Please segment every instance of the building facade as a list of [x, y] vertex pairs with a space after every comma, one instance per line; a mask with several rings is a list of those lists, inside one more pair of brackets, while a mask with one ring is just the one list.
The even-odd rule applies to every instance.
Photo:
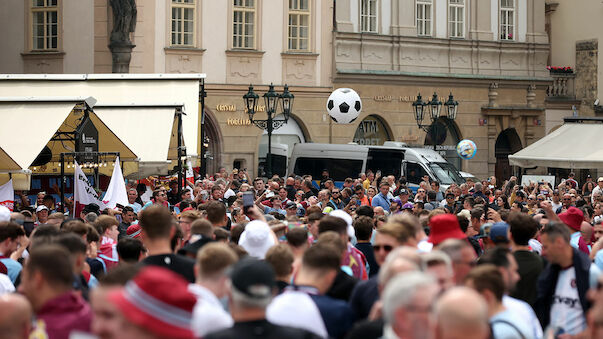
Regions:
[[[275, 131], [273, 142], [292, 146], [294, 142], [313, 141], [327, 142], [325, 102], [332, 89], [332, 36], [333, 2], [326, 0], [298, 0], [284, 1], [241, 0], [225, 1], [191, 0], [136, 0], [135, 29], [131, 36], [134, 47], [130, 64], [130, 73], [207, 73], [205, 105], [208, 172], [217, 171], [220, 166], [246, 168], [252, 173], [257, 173], [259, 153], [266, 141], [263, 131], [249, 123], [242, 98], [251, 83], [260, 95], [267, 91], [269, 84], [275, 84], [275, 91], [282, 92], [285, 83], [295, 96], [292, 117], [284, 128]], [[4, 47], [0, 52], [0, 73], [110, 73], [112, 69], [112, 56], [109, 46], [113, 20], [113, 11], [109, 0], [7, 0], [0, 3], [1, 28], [6, 32]], [[265, 106], [260, 99], [257, 109], [256, 119], [265, 119]]]
[[[178, 73], [199, 72], [207, 74], [205, 105], [208, 172], [216, 171], [220, 166], [246, 168], [255, 174], [266, 147], [266, 134], [248, 122], [242, 97], [251, 83], [261, 96], [272, 82], [280, 93], [286, 83], [295, 96], [292, 117], [286, 125], [275, 132], [272, 142], [286, 146], [289, 153], [294, 142], [317, 142], [377, 144], [392, 140], [419, 146], [437, 145], [437, 149], [460, 168], [482, 178], [496, 172], [501, 179], [512, 172], [505, 157], [544, 135], [545, 101], [551, 80], [546, 68], [549, 55], [548, 37], [545, 28], [545, 0], [350, 0], [346, 1], [314, 0], [267, 1], [261, 0], [211, 1], [207, 0], [136, 0], [136, 24], [132, 39], [134, 46], [130, 67], [130, 73]], [[110, 0], [7, 0], [0, 3], [0, 25], [7, 34], [0, 55], [0, 73], [111, 73], [112, 56], [109, 46], [113, 17]], [[417, 127], [411, 104], [420, 92], [426, 102], [435, 91], [444, 102], [451, 92], [459, 103], [458, 116], [454, 121], [441, 117], [432, 136]], [[325, 108], [328, 95], [337, 87], [351, 87], [359, 93], [364, 103], [361, 117], [349, 126], [332, 123]], [[472, 139], [479, 148], [475, 159], [462, 161], [455, 156], [454, 146], [461, 139]], [[265, 119], [264, 104], [259, 102], [257, 118]]]
[[[337, 126], [333, 128], [333, 142], [348, 142], [354, 134], [370, 143], [386, 140], [402, 141], [412, 145], [431, 147], [435, 140], [437, 150], [461, 169], [482, 178], [495, 173], [499, 179], [508, 178], [513, 171], [506, 157], [544, 135], [544, 113], [546, 93], [550, 80], [546, 67], [549, 54], [548, 38], [545, 29], [545, 0], [524, 1], [507, 0], [352, 0], [337, 3], [334, 39], [334, 87], [350, 87], [356, 89], [363, 100], [363, 112], [357, 124], [352, 126]], [[452, 94], [459, 103], [457, 116], [454, 121], [441, 116], [435, 124], [439, 126], [432, 135], [418, 128], [412, 105], [419, 93], [427, 102], [435, 91], [443, 102]], [[456, 154], [455, 146], [461, 139], [472, 139], [478, 147], [477, 155], [472, 160], [460, 160]], [[431, 120], [426, 116], [422, 124], [431, 124]], [[359, 125], [366, 132], [357, 134]]]

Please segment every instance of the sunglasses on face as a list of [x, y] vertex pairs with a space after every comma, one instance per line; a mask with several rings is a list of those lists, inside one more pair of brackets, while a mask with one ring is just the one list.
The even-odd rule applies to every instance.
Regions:
[[393, 248], [391, 245], [373, 245], [373, 249], [375, 252], [379, 252], [382, 248], [385, 252], [391, 252]]

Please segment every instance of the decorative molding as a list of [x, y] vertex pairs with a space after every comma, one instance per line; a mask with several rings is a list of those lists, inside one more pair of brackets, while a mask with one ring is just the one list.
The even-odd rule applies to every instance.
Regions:
[[37, 73], [35, 74], [44, 73], [63, 73], [63, 62], [65, 54], [64, 52], [54, 51], [32, 51], [34, 52], [20, 53], [24, 62], [24, 73]]
[[261, 83], [261, 67], [264, 51], [250, 50], [228, 50], [225, 51], [227, 59], [227, 70], [226, 79], [228, 83]]

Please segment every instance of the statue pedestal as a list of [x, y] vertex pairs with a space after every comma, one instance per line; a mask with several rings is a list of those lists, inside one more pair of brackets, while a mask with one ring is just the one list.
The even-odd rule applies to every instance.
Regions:
[[131, 59], [131, 55], [132, 49], [136, 46], [129, 42], [123, 41], [116, 42], [112, 42], [108, 45], [112, 53], [112, 73], [129, 73], [129, 66]]

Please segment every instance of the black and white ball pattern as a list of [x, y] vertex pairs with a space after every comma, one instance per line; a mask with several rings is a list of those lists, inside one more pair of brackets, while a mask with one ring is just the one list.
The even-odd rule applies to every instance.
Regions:
[[353, 89], [347, 88], [339, 88], [332, 92], [327, 101], [327, 110], [332, 120], [340, 124], [348, 124], [354, 122], [360, 114], [362, 107], [361, 99], [357, 93]]

